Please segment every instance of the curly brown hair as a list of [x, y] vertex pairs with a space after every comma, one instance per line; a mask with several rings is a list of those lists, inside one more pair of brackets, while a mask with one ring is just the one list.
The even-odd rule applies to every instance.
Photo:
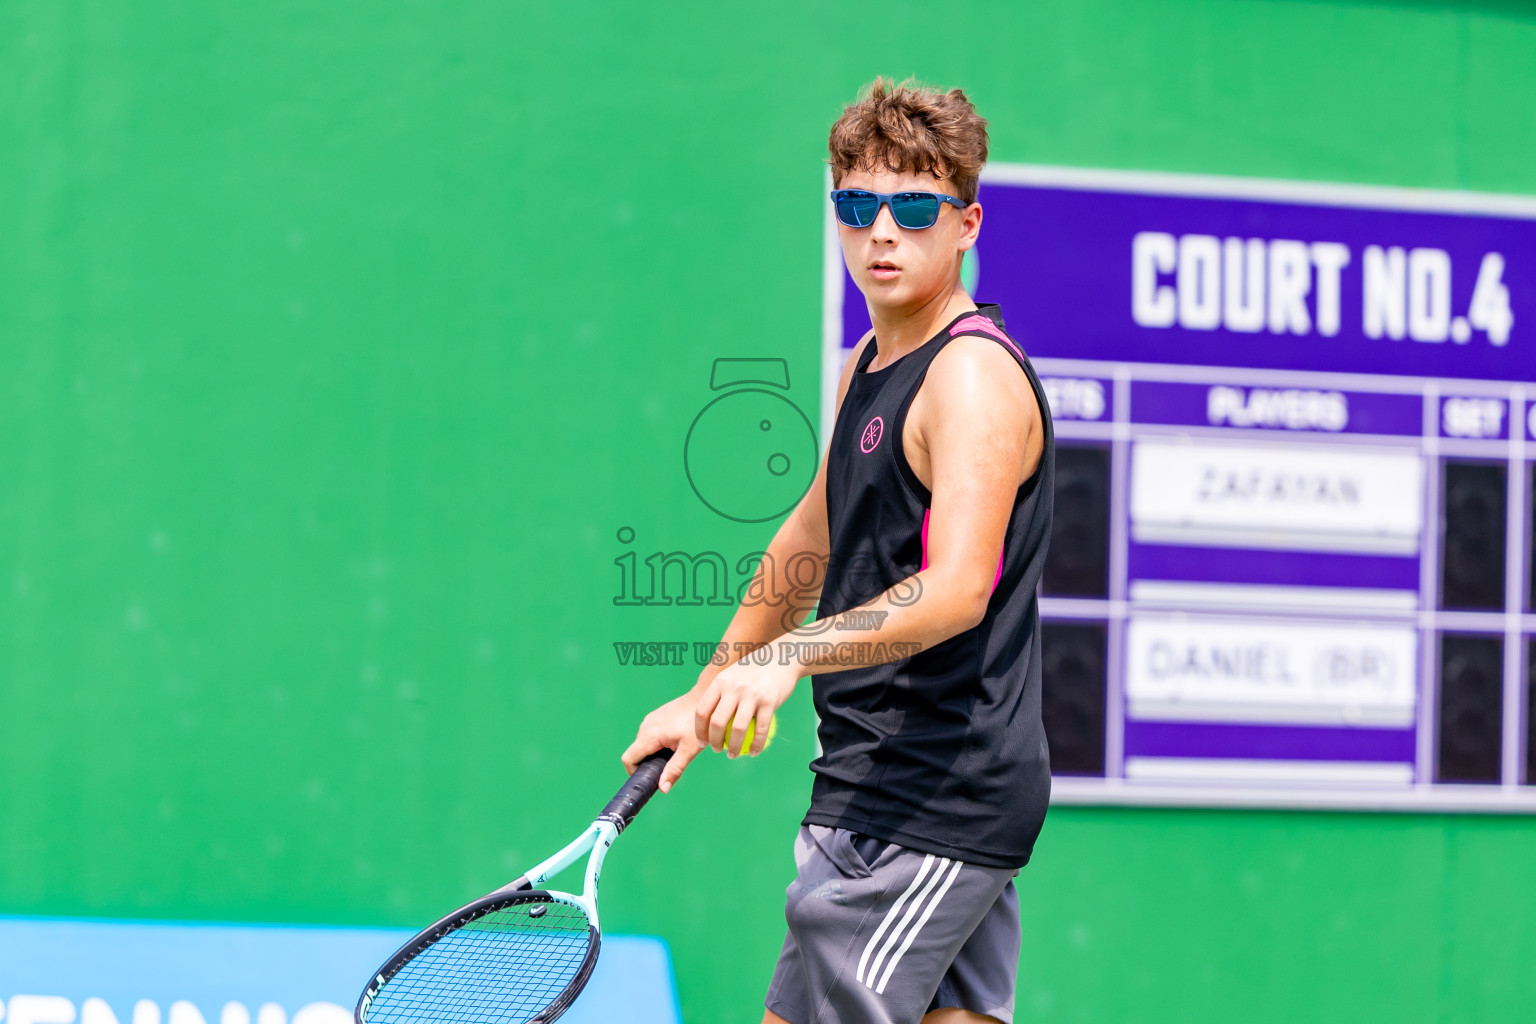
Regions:
[[910, 79], [898, 83], [882, 76], [875, 79], [853, 104], [848, 105], [831, 129], [828, 146], [835, 187], [846, 174], [856, 168], [871, 170], [883, 167], [893, 172], [930, 173], [937, 179], [951, 178], [956, 194], [967, 202], [976, 202], [980, 172], [988, 153], [987, 123], [961, 89], [941, 90]]

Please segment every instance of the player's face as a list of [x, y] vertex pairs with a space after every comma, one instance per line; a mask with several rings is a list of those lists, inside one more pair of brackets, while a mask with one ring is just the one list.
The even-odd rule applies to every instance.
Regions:
[[[872, 307], [908, 315], [956, 287], [963, 253], [975, 244], [981, 221], [981, 205], [974, 203], [964, 210], [941, 203], [937, 220], [930, 228], [906, 229], [896, 223], [888, 205], [882, 205], [873, 224], [863, 229], [838, 223], [838, 233], [848, 271]], [[836, 187], [887, 193], [911, 190], [956, 195], [953, 181], [947, 178], [936, 179], [929, 173], [895, 172], [883, 168], [876, 170], [856, 169], [845, 174]]]

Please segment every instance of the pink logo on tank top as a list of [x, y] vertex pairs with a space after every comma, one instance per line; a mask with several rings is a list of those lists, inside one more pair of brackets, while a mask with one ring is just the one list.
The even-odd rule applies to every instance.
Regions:
[[862, 434], [860, 444], [861, 452], [868, 455], [879, 443], [883, 434], [883, 419], [879, 416], [875, 416], [865, 427]]

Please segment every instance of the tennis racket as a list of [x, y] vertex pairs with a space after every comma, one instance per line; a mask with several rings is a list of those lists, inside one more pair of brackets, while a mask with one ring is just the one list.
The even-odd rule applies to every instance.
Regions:
[[[447, 915], [409, 940], [379, 968], [359, 999], [354, 1015], [356, 1024], [471, 1024], [546, 1024], [563, 1015], [585, 986], [599, 957], [600, 938], [597, 896], [600, 870], [609, 847], [656, 791], [661, 774], [673, 751], [664, 749], [647, 757], [588, 828], [564, 848], [507, 885]], [[576, 895], [538, 888], [589, 852], [582, 894]]]

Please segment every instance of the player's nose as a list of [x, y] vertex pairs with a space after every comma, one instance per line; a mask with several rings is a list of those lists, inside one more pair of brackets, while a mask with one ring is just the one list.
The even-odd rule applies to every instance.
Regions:
[[899, 227], [895, 221], [888, 203], [882, 203], [878, 211], [874, 222], [871, 226], [871, 240], [875, 242], [883, 242], [894, 243], [899, 238]]

